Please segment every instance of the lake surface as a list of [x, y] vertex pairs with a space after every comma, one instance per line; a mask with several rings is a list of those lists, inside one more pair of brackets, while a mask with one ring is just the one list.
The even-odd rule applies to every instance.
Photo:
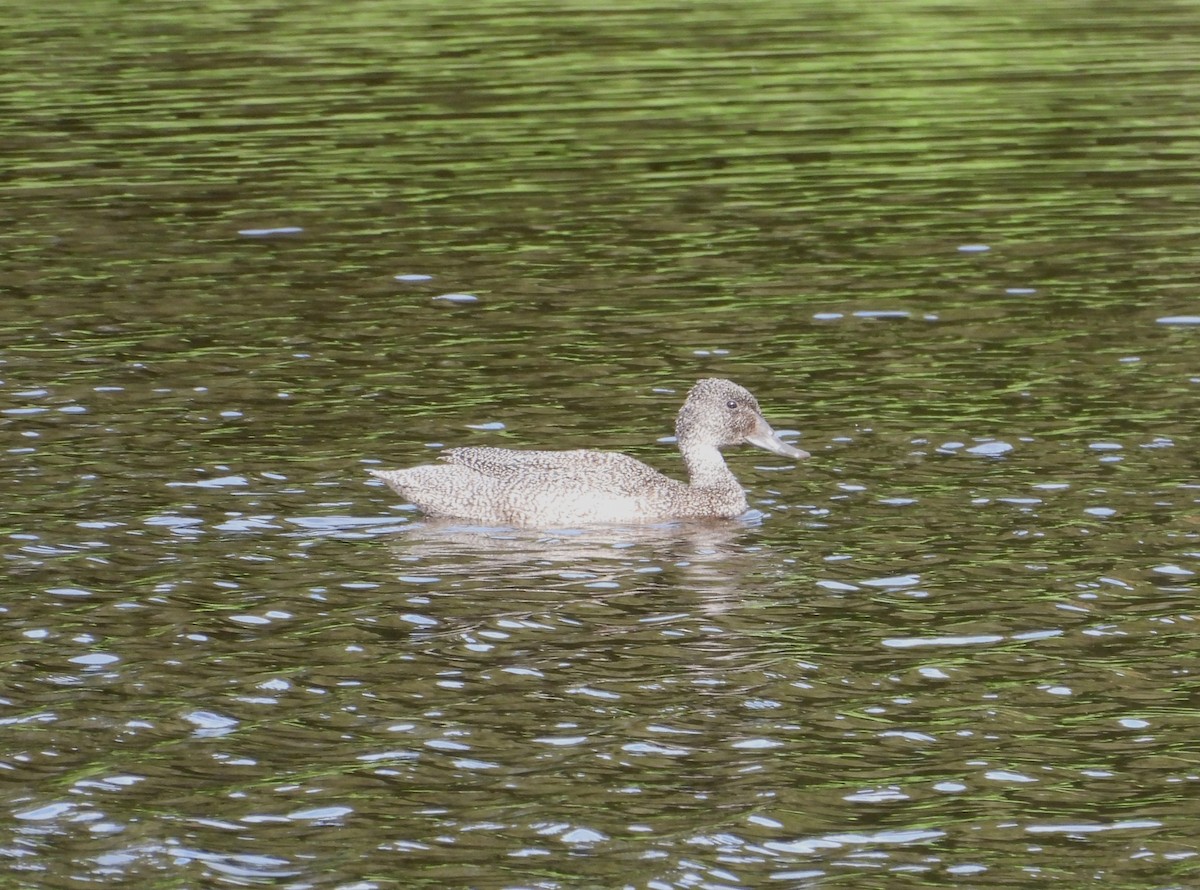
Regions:
[[[925, 3], [593, 4], [181, 3], [97, 0], [56, 8], [12, 7], [0, 43], [4, 216], [0, 237], [0, 469], [7, 480], [0, 632], [0, 863], [13, 887], [572, 888], [1200, 886], [1197, 594], [1200, 568], [1199, 7], [1189, 3]], [[751, 449], [728, 454], [755, 510], [739, 522], [635, 530], [511, 531], [428, 523], [365, 472], [431, 460], [443, 444], [620, 449], [679, 476], [668, 433], [684, 391], [703, 376], [729, 376], [756, 392], [770, 421], [814, 455], [800, 466]]]

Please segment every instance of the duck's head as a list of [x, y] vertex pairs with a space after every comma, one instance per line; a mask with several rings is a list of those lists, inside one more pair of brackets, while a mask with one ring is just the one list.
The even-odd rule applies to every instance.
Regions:
[[718, 378], [706, 378], [698, 381], [690, 390], [676, 418], [676, 436], [682, 450], [689, 443], [714, 445], [719, 448], [747, 443], [770, 452], [795, 459], [809, 458], [808, 453], [781, 440], [764, 418], [753, 394], [730, 380]]

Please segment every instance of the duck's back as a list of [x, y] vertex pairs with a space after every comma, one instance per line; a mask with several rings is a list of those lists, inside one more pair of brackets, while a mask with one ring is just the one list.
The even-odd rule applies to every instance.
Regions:
[[582, 522], [639, 523], [663, 521], [671, 516], [671, 504], [687, 500], [687, 486], [622, 453], [585, 450], [557, 451], [527, 451], [485, 447], [452, 448], [440, 455], [445, 464], [420, 466], [398, 471], [374, 471], [380, 478], [427, 513], [518, 525], [570, 525]]
[[591, 450], [565, 450], [561, 451], [521, 450], [487, 447], [450, 448], [442, 456], [442, 460], [509, 483], [542, 489], [559, 488], [598, 491], [614, 494], [636, 495], [651, 487], [665, 490], [682, 484], [665, 476], [642, 462], [622, 453]]

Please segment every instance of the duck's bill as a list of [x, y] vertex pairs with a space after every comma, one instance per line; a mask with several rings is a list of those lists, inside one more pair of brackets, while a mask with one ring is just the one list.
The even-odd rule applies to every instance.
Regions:
[[779, 455], [796, 459], [810, 458], [810, 454], [785, 442], [764, 422], [746, 439], [747, 442], [759, 448]]

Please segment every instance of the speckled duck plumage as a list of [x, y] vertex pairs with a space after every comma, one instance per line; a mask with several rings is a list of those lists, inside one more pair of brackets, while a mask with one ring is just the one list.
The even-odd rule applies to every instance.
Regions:
[[749, 509], [744, 491], [725, 463], [720, 448], [746, 443], [797, 460], [810, 455], [780, 440], [763, 417], [756, 399], [748, 390], [726, 379], [709, 378], [698, 381], [688, 394], [676, 418], [677, 443], [688, 472], [689, 483], [681, 483], [624, 454], [591, 450], [545, 451], [476, 447], [452, 448], [439, 455], [444, 464], [418, 466], [403, 470], [368, 470], [428, 515], [460, 518], [488, 524], [553, 527], [595, 524], [643, 524], [693, 518], [734, 518]]

